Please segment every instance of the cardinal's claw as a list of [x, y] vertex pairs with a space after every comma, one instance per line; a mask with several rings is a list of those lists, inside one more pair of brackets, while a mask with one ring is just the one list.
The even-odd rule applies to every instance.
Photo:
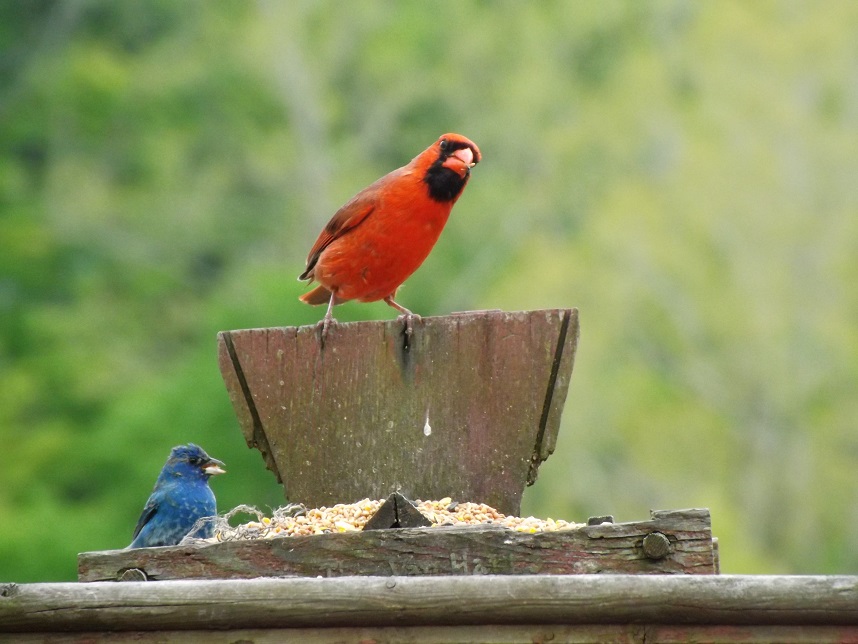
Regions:
[[317, 324], [317, 328], [320, 328], [320, 344], [323, 349], [324, 347], [325, 341], [329, 329], [332, 323], [336, 323], [336, 321], [333, 317], [333, 308], [336, 302], [336, 292], [332, 291], [327, 310], [325, 315], [321, 321]]
[[413, 321], [415, 320], [419, 321], [423, 318], [417, 314], [415, 314], [409, 311], [408, 313], [404, 313], [396, 318], [398, 322], [404, 321], [405, 327], [405, 334], [409, 337], [413, 335]]
[[330, 316], [326, 316], [316, 324], [316, 328], [319, 329], [320, 334], [319, 339], [321, 347], [324, 348], [325, 342], [331, 325], [336, 323], [336, 320]]

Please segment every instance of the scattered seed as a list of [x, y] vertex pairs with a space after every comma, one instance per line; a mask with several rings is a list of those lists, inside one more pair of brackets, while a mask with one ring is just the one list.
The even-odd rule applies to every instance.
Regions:
[[[277, 537], [325, 534], [333, 532], [349, 532], [362, 530], [367, 521], [375, 514], [383, 501], [365, 499], [353, 504], [337, 504], [333, 506], [308, 509], [300, 508], [301, 512], [289, 511], [283, 508], [274, 511], [271, 517], [264, 517], [236, 527], [221, 524], [216, 535], [211, 541], [248, 540]], [[416, 501], [417, 509], [432, 522], [432, 526], [457, 526], [491, 524], [500, 525], [509, 529], [530, 534], [545, 531], [552, 531], [574, 528], [584, 525], [559, 519], [537, 519], [533, 517], [520, 517], [508, 516], [485, 504], [469, 502], [457, 502], [448, 497], [436, 501]]]

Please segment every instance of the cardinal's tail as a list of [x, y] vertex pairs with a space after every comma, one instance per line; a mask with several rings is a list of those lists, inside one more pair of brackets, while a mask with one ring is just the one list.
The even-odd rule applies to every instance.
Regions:
[[310, 305], [315, 305], [328, 304], [331, 297], [331, 292], [323, 286], [319, 285], [314, 289], [302, 295], [299, 299], [303, 302]]

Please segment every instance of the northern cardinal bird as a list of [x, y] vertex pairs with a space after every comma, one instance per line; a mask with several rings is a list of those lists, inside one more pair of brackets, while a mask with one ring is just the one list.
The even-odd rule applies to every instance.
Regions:
[[414, 314], [394, 300], [398, 288], [424, 261], [437, 241], [453, 207], [470, 178], [471, 169], [482, 159], [478, 146], [460, 134], [447, 133], [404, 166], [387, 174], [357, 194], [337, 211], [322, 231], [309, 253], [306, 269], [298, 280], [315, 280], [320, 285], [299, 298], [309, 305], [329, 304], [321, 327], [324, 336], [331, 321], [334, 305], [350, 300], [369, 302], [382, 300], [406, 316], [406, 331], [410, 332], [410, 320]]

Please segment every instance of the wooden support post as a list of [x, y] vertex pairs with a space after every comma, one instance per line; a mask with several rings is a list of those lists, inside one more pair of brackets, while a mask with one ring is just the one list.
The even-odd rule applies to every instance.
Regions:
[[354, 502], [364, 498], [384, 498], [394, 489], [414, 499], [453, 498], [486, 503], [507, 514], [518, 514], [524, 486], [534, 483], [539, 465], [553, 452], [573, 365], [578, 335], [577, 309], [519, 312], [483, 311], [414, 320], [412, 336], [403, 334], [404, 325], [398, 320], [333, 324], [322, 347], [317, 326], [222, 331], [218, 336], [220, 369], [247, 443], [262, 452], [267, 465], [283, 483], [289, 500], [312, 506]]

